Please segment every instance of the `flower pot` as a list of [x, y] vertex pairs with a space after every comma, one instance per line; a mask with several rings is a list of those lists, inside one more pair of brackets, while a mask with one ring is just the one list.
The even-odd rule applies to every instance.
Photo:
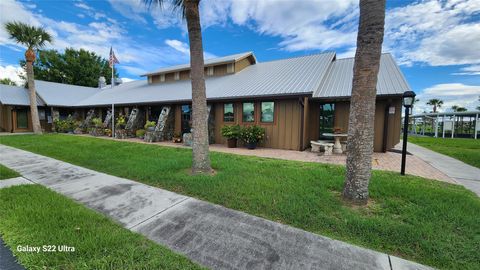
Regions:
[[237, 146], [237, 139], [235, 138], [231, 138], [227, 139], [227, 144], [228, 148], [236, 148]]
[[245, 144], [247, 148], [248, 149], [252, 150], [256, 148], [257, 144], [256, 142], [251, 142], [253, 143], [247, 143]]

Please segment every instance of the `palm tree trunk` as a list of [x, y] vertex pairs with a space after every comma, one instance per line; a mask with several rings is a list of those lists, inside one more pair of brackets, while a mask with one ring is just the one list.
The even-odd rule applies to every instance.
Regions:
[[192, 118], [193, 136], [192, 149], [193, 155], [192, 174], [205, 173], [210, 173], [212, 172], [209, 156], [208, 125], [208, 118], [206, 96], [206, 89], [204, 75], [204, 63], [202, 39], [199, 11], [199, 0], [184, 0], [185, 12], [185, 16], [187, 23], [190, 46], [191, 79], [192, 89]]
[[354, 67], [354, 71], [349, 118], [346, 171], [346, 178], [343, 193], [343, 198], [355, 204], [366, 204], [368, 200], [368, 187], [371, 174], [374, 134], [374, 120], [376, 96], [376, 87], [384, 32], [385, 10], [385, 0], [360, 0], [360, 18]]
[[32, 123], [32, 128], [34, 133], [37, 134], [42, 134], [39, 118], [37, 104], [36, 93], [34, 77], [33, 64], [33, 62], [27, 60], [26, 65], [26, 69], [28, 85], [30, 96], [29, 94], [30, 102], [30, 111]]

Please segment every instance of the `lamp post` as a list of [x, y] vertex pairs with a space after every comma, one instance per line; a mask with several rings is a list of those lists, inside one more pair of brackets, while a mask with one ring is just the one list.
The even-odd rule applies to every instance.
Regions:
[[406, 158], [407, 146], [408, 129], [409, 117], [410, 109], [412, 106], [415, 99], [416, 94], [412, 91], [405, 91], [403, 95], [403, 104], [405, 108], [404, 126], [403, 131], [403, 141], [402, 156], [401, 171], [401, 175], [405, 175]]

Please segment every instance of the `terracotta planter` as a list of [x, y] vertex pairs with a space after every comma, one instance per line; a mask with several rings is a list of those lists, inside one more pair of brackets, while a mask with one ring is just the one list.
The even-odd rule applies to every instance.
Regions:
[[248, 149], [252, 150], [256, 148], [257, 144], [258, 143], [254, 142], [252, 143], [246, 143], [245, 145], [247, 148]]
[[231, 139], [227, 139], [227, 144], [228, 148], [236, 148], [237, 146], [237, 139], [235, 138], [229, 138]]

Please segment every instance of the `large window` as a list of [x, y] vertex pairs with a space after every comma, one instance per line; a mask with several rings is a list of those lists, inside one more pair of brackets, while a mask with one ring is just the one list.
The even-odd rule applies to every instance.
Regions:
[[232, 103], [225, 103], [224, 106], [224, 117], [223, 115], [224, 122], [234, 122], [234, 104]]
[[185, 133], [190, 133], [191, 131], [191, 105], [182, 105], [181, 108], [181, 118], [182, 134]]
[[274, 121], [274, 102], [272, 101], [268, 102], [261, 102], [261, 122], [268, 123], [273, 123]]
[[28, 127], [28, 116], [27, 109], [20, 109], [16, 110], [16, 121], [17, 125], [16, 125], [18, 129], [27, 129]]
[[330, 139], [333, 137], [322, 135], [325, 133], [333, 133], [334, 131], [334, 112], [335, 106], [332, 102], [327, 104], [321, 104], [320, 107], [320, 135], [320, 139]]
[[253, 102], [246, 102], [244, 103], [243, 104], [243, 112], [242, 116], [243, 122], [253, 122], [255, 121], [254, 104]]

